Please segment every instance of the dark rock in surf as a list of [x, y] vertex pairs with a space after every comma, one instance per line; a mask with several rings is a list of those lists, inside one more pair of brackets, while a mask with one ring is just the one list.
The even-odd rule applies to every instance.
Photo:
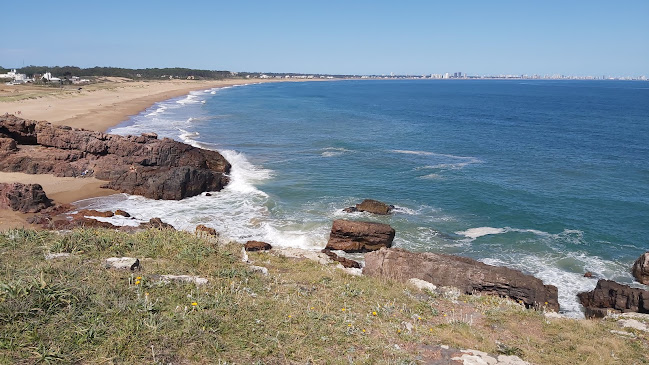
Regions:
[[395, 234], [395, 230], [387, 224], [342, 220], [334, 220], [328, 242], [325, 248], [332, 250], [341, 250], [347, 252], [367, 252], [377, 250], [384, 247], [391, 247]]
[[247, 241], [244, 245], [244, 249], [247, 251], [261, 251], [268, 250], [272, 249], [272, 247], [269, 243], [258, 241]]
[[394, 207], [393, 205], [389, 205], [379, 201], [370, 199], [365, 199], [364, 201], [354, 207], [351, 207], [343, 209], [344, 212], [352, 213], [355, 212], [366, 212], [379, 215], [386, 215], [390, 214]]
[[597, 283], [596, 288], [589, 292], [578, 293], [578, 297], [585, 309], [586, 316], [590, 318], [594, 317], [599, 318], [604, 317], [609, 311], [649, 313], [649, 291], [631, 287], [608, 280], [600, 279]]
[[632, 274], [637, 281], [645, 285], [649, 285], [649, 250], [639, 257], [634, 263], [632, 270]]
[[160, 229], [165, 230], [163, 229], [174, 230], [175, 232], [175, 228], [170, 224], [164, 222], [159, 218], [152, 218], [146, 223], [141, 223], [138, 228], [145, 229]]
[[412, 278], [423, 280], [438, 286], [456, 287], [466, 294], [471, 294], [475, 292], [508, 297], [519, 302], [530, 308], [547, 308], [555, 311], [559, 311], [558, 292], [557, 287], [550, 285], [544, 285], [541, 280], [513, 269], [488, 265], [469, 258], [443, 254], [427, 253], [415, 253], [400, 249], [393, 248], [367, 253], [365, 259], [364, 275], [393, 279], [404, 282]]

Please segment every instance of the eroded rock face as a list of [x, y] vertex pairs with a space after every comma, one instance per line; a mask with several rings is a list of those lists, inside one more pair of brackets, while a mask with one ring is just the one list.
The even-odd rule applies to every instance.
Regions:
[[0, 208], [7, 208], [24, 213], [35, 213], [53, 205], [51, 200], [48, 198], [43, 190], [41, 185], [37, 184], [7, 183], [0, 183]]
[[642, 284], [649, 285], [649, 250], [639, 257], [635, 262], [632, 268], [632, 273], [635, 279]]
[[600, 279], [597, 283], [596, 287], [593, 291], [580, 293], [578, 295], [582, 305], [586, 308], [586, 317], [604, 317], [610, 311], [649, 313], [649, 291], [631, 287], [608, 280]]
[[[62, 126], [54, 126], [49, 123], [26, 120], [10, 115], [0, 116], [0, 171], [21, 172], [36, 174], [53, 174], [57, 176], [92, 176], [108, 182], [104, 187], [131, 194], [136, 194], [155, 199], [181, 199], [208, 191], [219, 191], [229, 182], [227, 175], [230, 170], [230, 164], [216, 151], [204, 150], [167, 138], [159, 140], [153, 132], [137, 136], [120, 136]], [[16, 147], [8, 140], [13, 140]]]
[[365, 259], [364, 275], [389, 278], [405, 282], [412, 278], [424, 280], [438, 286], [456, 287], [468, 295], [477, 292], [508, 297], [522, 303], [527, 307], [547, 308], [555, 311], [559, 310], [557, 287], [550, 285], [544, 285], [541, 280], [513, 269], [488, 265], [469, 258], [442, 254], [428, 253], [415, 253], [399, 249], [382, 249], [378, 251], [367, 253]]
[[374, 251], [384, 247], [391, 247], [395, 234], [395, 230], [387, 224], [342, 220], [334, 220], [328, 242], [325, 248], [331, 250], [341, 250], [347, 252], [365, 252]]

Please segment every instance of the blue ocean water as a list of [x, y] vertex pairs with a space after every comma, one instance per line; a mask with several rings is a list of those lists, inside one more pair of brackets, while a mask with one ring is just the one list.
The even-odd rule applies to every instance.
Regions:
[[[157, 216], [181, 229], [191, 230], [198, 224], [206, 224], [237, 240], [260, 239], [279, 246], [294, 246], [318, 249], [324, 247], [334, 218], [362, 219], [388, 223], [396, 229], [395, 246], [408, 249], [465, 255], [487, 263], [514, 267], [559, 287], [561, 308], [570, 315], [580, 316], [576, 293], [594, 288], [596, 280], [583, 277], [584, 272], [625, 283], [633, 283], [629, 270], [633, 260], [649, 248], [649, 82], [584, 81], [440, 80], [331, 81], [325, 82], [270, 83], [201, 91], [157, 104], [110, 132], [121, 134], [137, 134], [151, 131], [205, 148], [220, 150], [233, 165], [232, 182], [225, 190], [210, 197], [200, 196], [177, 202], [155, 201], [123, 194], [83, 202], [90, 207], [124, 209], [144, 220]], [[380, 218], [362, 213], [346, 214], [341, 210], [366, 198], [380, 199], [397, 207], [394, 215]]]

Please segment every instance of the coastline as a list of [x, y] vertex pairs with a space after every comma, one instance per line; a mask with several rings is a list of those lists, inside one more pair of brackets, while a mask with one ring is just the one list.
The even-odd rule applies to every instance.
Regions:
[[[277, 82], [277, 80], [256, 80], [245, 80], [190, 81], [184, 80], [162, 81], [140, 81], [126, 82], [112, 81], [100, 84], [85, 86], [80, 90], [72, 89], [57, 89], [47, 90], [39, 96], [29, 95], [30, 89], [23, 90], [15, 89], [20, 93], [10, 96], [20, 100], [7, 101], [0, 99], [0, 114], [17, 114], [24, 119], [44, 120], [56, 125], [63, 125], [103, 132], [125, 121], [130, 117], [139, 113], [158, 102], [189, 94], [191, 91], [264, 82]], [[9, 183], [40, 184], [49, 198], [58, 204], [67, 204], [84, 199], [115, 194], [117, 191], [101, 188], [105, 181], [89, 178], [58, 177], [51, 175], [35, 175], [15, 172], [0, 172], [0, 182]], [[0, 213], [0, 230], [23, 227], [35, 228], [25, 221], [30, 215], [3, 209]]]

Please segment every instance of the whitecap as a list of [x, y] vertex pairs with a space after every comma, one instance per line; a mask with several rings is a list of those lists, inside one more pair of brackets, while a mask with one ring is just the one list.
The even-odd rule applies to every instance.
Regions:
[[478, 228], [473, 228], [463, 231], [459, 231], [455, 232], [456, 234], [471, 238], [471, 239], [475, 239], [483, 236], [500, 234], [508, 232], [508, 230], [504, 228], [482, 227], [476, 227]]

